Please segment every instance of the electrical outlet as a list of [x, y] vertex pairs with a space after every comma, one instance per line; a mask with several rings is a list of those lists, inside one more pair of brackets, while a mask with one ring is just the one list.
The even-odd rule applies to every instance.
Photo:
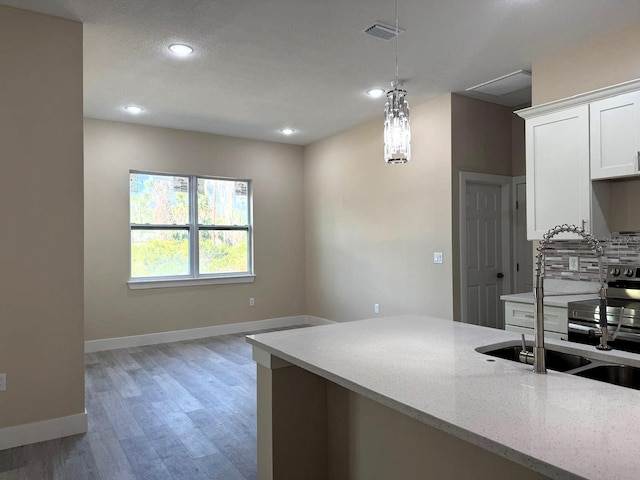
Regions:
[[255, 299], [254, 297], [250, 297], [249, 302], [249, 306], [255, 306]]
[[572, 271], [579, 271], [579, 257], [569, 257], [569, 270]]
[[441, 252], [434, 252], [434, 260], [433, 260], [435, 264], [442, 264], [443, 262], [443, 253]]
[[6, 373], [0, 373], [0, 391], [5, 391], [6, 389]]
[[380, 312], [380, 308], [379, 304], [374, 304], [374, 313], [379, 314]]

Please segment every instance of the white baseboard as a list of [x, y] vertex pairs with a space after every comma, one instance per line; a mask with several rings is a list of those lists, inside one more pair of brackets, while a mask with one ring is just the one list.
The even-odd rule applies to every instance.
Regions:
[[87, 431], [87, 413], [78, 414], [25, 424], [2, 428], [0, 428], [0, 450], [3, 450], [20, 446], [88, 432]]
[[244, 332], [306, 324], [311, 325], [320, 325], [334, 322], [312, 316], [302, 315], [269, 319], [213, 326], [167, 332], [163, 332], [132, 336], [85, 341], [85, 353], [124, 348], [158, 344], [224, 335], [242, 333]]
[[[164, 343], [238, 333], [298, 325], [327, 325], [335, 322], [313, 316], [302, 315], [238, 323], [169, 332], [164, 332], [142, 335], [95, 340], [85, 342], [85, 352], [90, 352]], [[87, 432], [87, 415], [86, 410], [84, 413], [9, 427], [0, 428], [0, 450], [7, 449]]]

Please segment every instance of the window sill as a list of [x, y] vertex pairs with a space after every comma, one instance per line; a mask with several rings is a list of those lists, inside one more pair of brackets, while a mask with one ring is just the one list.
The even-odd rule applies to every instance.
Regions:
[[205, 278], [169, 279], [131, 279], [127, 282], [130, 289], [149, 289], [160, 288], [183, 287], [224, 284], [249, 283], [253, 283], [255, 279], [255, 274], [239, 274], [237, 275], [221, 276], [217, 277]]

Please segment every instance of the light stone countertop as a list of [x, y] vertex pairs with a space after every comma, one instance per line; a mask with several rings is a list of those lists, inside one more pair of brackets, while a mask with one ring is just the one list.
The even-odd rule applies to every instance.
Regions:
[[[637, 479], [640, 463], [636, 454], [640, 448], [640, 391], [552, 371], [544, 375], [533, 374], [531, 366], [488, 356], [474, 351], [479, 347], [519, 339], [519, 334], [425, 316], [403, 315], [253, 335], [246, 340], [260, 349], [429, 425], [553, 478], [570, 479]], [[546, 340], [560, 350], [586, 354], [592, 358], [629, 363], [640, 368], [640, 355], [623, 352], [601, 353], [592, 347], [562, 341]]]
[[[598, 297], [599, 283], [584, 281], [574, 281], [555, 279], [550, 279], [544, 279], [544, 305], [556, 307], [567, 308], [569, 302], [593, 299]], [[532, 304], [534, 304], [533, 291], [523, 293], [502, 295], [500, 299], [504, 301]]]
[[[568, 295], [564, 293], [560, 294], [556, 294], [551, 292], [545, 292], [544, 301], [544, 305], [556, 307], [567, 308], [569, 302], [593, 299], [598, 298], [598, 294], [572, 294]], [[511, 294], [505, 294], [500, 297], [501, 300], [506, 301], [519, 303], [534, 304], [533, 292], [525, 292], [527, 293]]]

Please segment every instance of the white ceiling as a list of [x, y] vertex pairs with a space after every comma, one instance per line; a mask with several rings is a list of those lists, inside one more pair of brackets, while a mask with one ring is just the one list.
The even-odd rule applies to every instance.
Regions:
[[[84, 22], [84, 110], [87, 117], [147, 124], [304, 145], [370, 119], [383, 116], [384, 98], [370, 99], [363, 92], [373, 86], [387, 87], [394, 76], [394, 41], [384, 41], [361, 32], [375, 21], [394, 24], [393, 0], [0, 0], [4, 4]], [[447, 91], [457, 92], [519, 69], [529, 70], [535, 58], [578, 43], [601, 32], [640, 23], [640, 0], [398, 0], [400, 28], [407, 31], [399, 36], [400, 79], [404, 79], [410, 105], [415, 105]], [[197, 51], [186, 60], [169, 55], [167, 45], [181, 42], [193, 46]], [[134, 117], [121, 110], [124, 104], [140, 104], [146, 111]], [[286, 126], [297, 129], [295, 136], [283, 137], [278, 130]], [[524, 95], [505, 99], [506, 104], [522, 103]]]

